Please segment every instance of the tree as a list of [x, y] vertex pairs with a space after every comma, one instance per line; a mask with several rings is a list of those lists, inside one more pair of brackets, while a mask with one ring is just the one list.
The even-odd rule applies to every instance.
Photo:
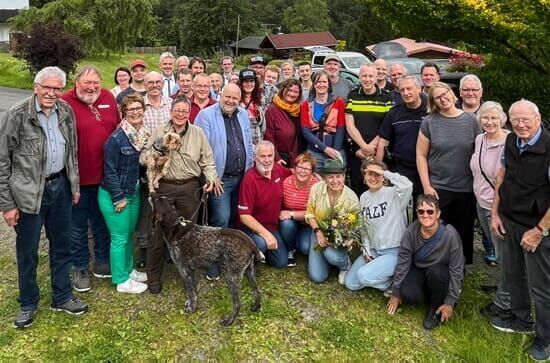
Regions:
[[328, 9], [327, 2], [322, 0], [301, 0], [285, 10], [283, 14], [283, 24], [286, 32], [309, 32], [328, 31], [331, 23], [328, 13]]
[[65, 28], [78, 36], [83, 40], [85, 48], [92, 53], [96, 53], [104, 51], [111, 51], [121, 53], [126, 52], [128, 46], [133, 46], [138, 39], [155, 36], [156, 20], [151, 10], [158, 0], [57, 0], [46, 4], [40, 9], [32, 7], [27, 10], [21, 10], [18, 16], [13, 18], [14, 29], [28, 31], [34, 23], [58, 21], [62, 22]]
[[461, 41], [469, 44], [470, 50], [480, 52], [490, 52], [520, 59], [538, 71], [547, 75], [550, 71], [550, 60], [548, 52], [550, 48], [550, 3], [545, 0], [429, 0], [362, 0], [372, 6], [378, 15], [393, 26], [394, 30], [402, 35], [418, 39], [429, 39], [446, 42]]
[[238, 23], [239, 23], [239, 38], [258, 33], [260, 28], [255, 15], [255, 6], [250, 0], [191, 0], [177, 6], [174, 10], [171, 24], [176, 30], [178, 38], [178, 49], [187, 54], [202, 55], [209, 55], [236, 40]]
[[62, 69], [68, 74], [74, 71], [77, 62], [85, 56], [80, 47], [81, 40], [78, 37], [67, 32], [60, 22], [44, 23], [39, 22], [32, 25], [31, 29], [23, 35], [20, 42], [18, 42], [15, 50], [18, 57], [23, 59], [27, 62], [27, 67], [33, 74], [47, 66], [56, 66]]

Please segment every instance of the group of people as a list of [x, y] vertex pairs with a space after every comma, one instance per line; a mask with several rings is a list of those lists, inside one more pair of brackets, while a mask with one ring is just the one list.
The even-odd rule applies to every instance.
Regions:
[[[401, 302], [429, 304], [423, 327], [432, 329], [451, 318], [464, 278], [464, 265], [473, 263], [473, 227], [476, 216], [488, 238], [486, 247], [503, 267], [494, 301], [481, 310], [492, 318], [492, 326], [503, 331], [537, 332], [529, 355], [548, 359], [550, 340], [550, 238], [550, 136], [542, 126], [537, 105], [523, 99], [510, 106], [509, 119], [500, 104], [483, 100], [481, 80], [470, 74], [461, 79], [458, 100], [449, 85], [440, 82], [436, 64], [426, 64], [422, 70], [422, 84], [399, 63], [388, 70], [384, 61], [361, 65], [357, 90], [339, 75], [340, 61], [337, 56], [327, 55], [323, 70], [313, 73], [310, 64], [285, 62], [281, 68], [268, 65], [260, 55], [250, 58], [250, 65], [235, 76], [232, 57], [221, 59], [221, 73], [206, 74], [205, 60], [161, 54], [159, 72], [149, 70], [147, 63], [138, 59], [114, 72], [117, 87], [110, 91], [101, 87], [101, 74], [95, 66], [85, 66], [76, 73], [74, 89], [64, 92], [66, 74], [56, 67], [47, 67], [35, 74], [34, 95], [11, 107], [0, 122], [0, 207], [7, 225], [15, 227], [21, 309], [14, 322], [21, 329], [33, 323], [40, 299], [36, 276], [38, 242], [42, 225], [49, 241], [53, 309], [78, 315], [87, 312], [88, 306], [71, 292], [91, 290], [87, 231], [90, 224], [94, 245], [93, 276], [111, 278], [120, 293], [161, 293], [163, 264], [169, 260], [160, 231], [150, 227], [151, 213], [143, 164], [148, 149], [158, 147], [167, 133], [179, 134], [180, 144], [171, 157], [167, 174], [161, 179], [156, 194], [169, 200], [181, 217], [198, 223], [199, 208], [208, 208], [210, 226], [243, 229], [266, 256], [266, 263], [277, 268], [296, 266], [296, 252], [307, 257], [309, 279], [320, 284], [329, 278], [331, 266], [338, 268], [338, 281], [352, 291], [368, 287], [383, 291], [390, 299], [386, 310], [393, 315]], [[321, 223], [333, 212], [358, 213], [361, 219], [360, 253], [353, 262], [347, 250], [334, 245]], [[534, 325], [530, 313], [530, 290], [535, 297], [536, 321]], [[217, 266], [211, 266], [206, 277], [215, 281], [221, 276]], [[134, 262], [134, 239], [137, 252]]]

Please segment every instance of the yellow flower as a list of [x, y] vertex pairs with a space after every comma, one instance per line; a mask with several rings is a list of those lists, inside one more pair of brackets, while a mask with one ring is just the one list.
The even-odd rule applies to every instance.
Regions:
[[354, 223], [355, 222], [357, 217], [356, 216], [355, 214], [351, 213], [349, 213], [348, 216], [349, 221], [352, 223]]

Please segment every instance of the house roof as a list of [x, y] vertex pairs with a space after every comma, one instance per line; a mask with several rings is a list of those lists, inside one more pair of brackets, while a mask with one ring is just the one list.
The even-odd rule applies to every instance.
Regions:
[[[450, 54], [454, 51], [460, 51], [460, 50], [452, 48], [442, 45], [434, 43], [428, 42], [418, 42], [412, 39], [401, 37], [390, 41], [401, 44], [406, 50], [408, 56], [413, 56], [416, 54], [428, 51], [434, 51]], [[377, 44], [373, 44], [366, 47], [371, 50]]]
[[261, 48], [270, 48], [279, 50], [284, 49], [288, 49], [301, 48], [305, 46], [337, 46], [337, 41], [330, 32], [311, 32], [309, 33], [300, 33], [278, 34], [268, 34], [263, 40], [260, 45]]
[[0, 23], [4, 23], [7, 22], [8, 19], [17, 15], [18, 15], [18, 10], [16, 9], [0, 9]]
[[260, 48], [260, 43], [264, 40], [265, 36], [249, 36], [242, 39], [237, 42], [230, 43], [230, 47], [236, 48], [238, 44], [239, 49], [240, 48], [245, 49], [250, 49], [259, 50]]

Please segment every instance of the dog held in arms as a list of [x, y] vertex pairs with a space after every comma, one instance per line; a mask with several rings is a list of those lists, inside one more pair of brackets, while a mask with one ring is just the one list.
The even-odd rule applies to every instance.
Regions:
[[178, 216], [174, 206], [169, 203], [166, 198], [153, 196], [152, 200], [153, 208], [153, 238], [163, 238], [167, 244], [172, 259], [181, 277], [188, 296], [185, 306], [185, 311], [191, 313], [196, 311], [198, 298], [196, 290], [195, 271], [199, 269], [206, 269], [216, 264], [220, 267], [222, 275], [226, 278], [231, 294], [233, 305], [232, 313], [219, 321], [221, 324], [227, 326], [234, 322], [240, 310], [240, 298], [239, 293], [242, 276], [246, 275], [255, 299], [250, 309], [255, 312], [260, 309], [261, 297], [255, 277], [255, 263], [264, 260], [264, 256], [255, 245], [248, 235], [239, 230], [223, 228], [219, 228], [197, 225]]
[[155, 141], [152, 146], [143, 153], [140, 160], [143, 165], [146, 166], [147, 172], [146, 172], [150, 195], [154, 194], [156, 189], [158, 189], [160, 179], [167, 175], [172, 158], [173, 151], [179, 148], [181, 144], [181, 139], [179, 134], [172, 132], [168, 132], [162, 138]]

